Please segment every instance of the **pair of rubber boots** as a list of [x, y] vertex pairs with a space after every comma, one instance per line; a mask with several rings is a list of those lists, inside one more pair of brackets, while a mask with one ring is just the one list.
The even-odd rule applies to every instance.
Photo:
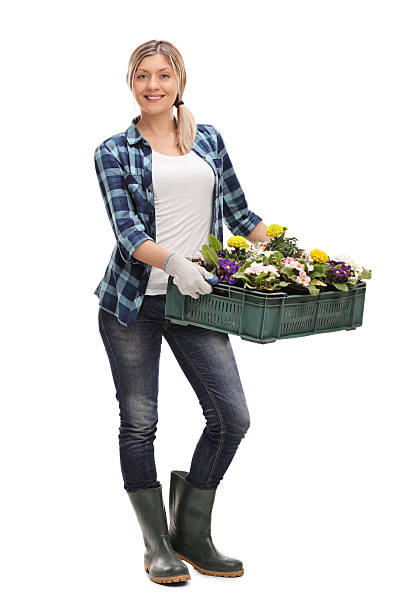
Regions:
[[146, 549], [144, 555], [144, 567], [152, 581], [159, 583], [182, 582], [191, 578], [187, 567], [182, 560], [187, 561], [199, 572], [204, 574], [223, 577], [237, 577], [244, 573], [242, 561], [224, 555], [217, 550], [213, 543], [211, 533], [211, 516], [217, 487], [207, 488], [197, 487], [184, 478], [187, 472], [174, 469], [171, 473], [169, 504], [170, 514], [170, 526], [168, 527], [165, 507], [163, 501], [162, 486], [139, 489], [133, 492], [127, 491], [141, 528]]

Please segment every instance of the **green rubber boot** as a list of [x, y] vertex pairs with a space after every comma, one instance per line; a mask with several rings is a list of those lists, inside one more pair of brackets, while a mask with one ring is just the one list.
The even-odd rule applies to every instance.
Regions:
[[162, 496], [162, 487], [159, 482], [159, 487], [142, 488], [133, 492], [127, 491], [141, 528], [146, 549], [144, 556], [144, 563], [145, 571], [149, 573], [150, 580], [157, 583], [181, 582], [191, 579], [187, 566], [175, 555], [170, 543], [166, 514]]
[[208, 575], [224, 577], [234, 577], [241, 576], [244, 572], [243, 564], [240, 560], [226, 556], [219, 552], [213, 544], [211, 533], [211, 517], [214, 500], [217, 487], [207, 488], [198, 488], [185, 479], [186, 471], [173, 470], [171, 474], [169, 506], [170, 518], [169, 530], [171, 546], [178, 557], [190, 563], [198, 572]]

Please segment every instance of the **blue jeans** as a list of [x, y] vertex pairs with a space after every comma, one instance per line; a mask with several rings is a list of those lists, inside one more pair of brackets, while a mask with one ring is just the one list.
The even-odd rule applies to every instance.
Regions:
[[[120, 424], [119, 431], [119, 447], [121, 468], [125, 489], [130, 492], [140, 488], [158, 487], [153, 445], [158, 419], [158, 390], [159, 366], [162, 337], [166, 339], [182, 370], [191, 384], [201, 405], [206, 424], [194, 452], [187, 478], [194, 485], [205, 488], [217, 486], [228, 468], [250, 424], [250, 416], [232, 348], [227, 334], [190, 325], [184, 326], [173, 323], [164, 318], [166, 295], [145, 295], [134, 327], [124, 327], [114, 315], [100, 308], [98, 314], [99, 328], [109, 359], [119, 405]], [[176, 401], [176, 394], [170, 401]]]

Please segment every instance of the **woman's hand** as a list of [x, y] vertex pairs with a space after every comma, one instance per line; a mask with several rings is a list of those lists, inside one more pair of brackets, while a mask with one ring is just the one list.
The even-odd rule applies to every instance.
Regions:
[[188, 295], [193, 298], [198, 299], [199, 295], [210, 294], [213, 290], [211, 284], [204, 279], [213, 279], [214, 275], [203, 267], [175, 253], [168, 259], [165, 272], [174, 277], [173, 281], [183, 295]]

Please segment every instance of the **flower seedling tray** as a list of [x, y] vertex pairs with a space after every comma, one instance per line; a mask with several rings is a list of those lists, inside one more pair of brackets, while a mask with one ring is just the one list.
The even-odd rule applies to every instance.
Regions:
[[355, 329], [362, 325], [366, 286], [366, 282], [358, 281], [355, 287], [346, 292], [340, 290], [322, 291], [316, 296], [308, 294], [291, 294], [283, 292], [260, 291], [234, 286], [221, 282], [214, 285], [211, 294], [202, 295], [197, 299], [181, 294], [178, 288], [173, 282], [173, 277], [169, 276], [166, 296], [165, 317], [172, 322], [181, 325], [193, 325], [225, 333], [238, 335], [245, 340], [260, 343], [269, 343], [277, 340], [335, 331]]

